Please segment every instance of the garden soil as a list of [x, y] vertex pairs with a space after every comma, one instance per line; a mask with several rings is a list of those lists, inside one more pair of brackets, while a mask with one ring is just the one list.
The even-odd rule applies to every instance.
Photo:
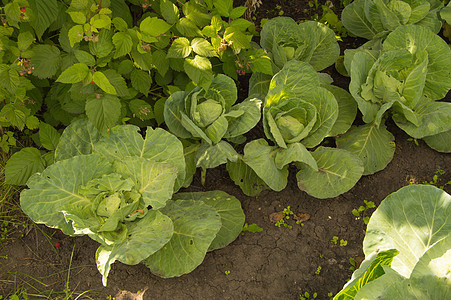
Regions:
[[[54, 291], [49, 299], [64, 299], [64, 290], [76, 296], [85, 293], [77, 299], [171, 299], [297, 299], [306, 292], [319, 294], [317, 299], [329, 299], [328, 293], [337, 293], [352, 275], [350, 257], [358, 262], [363, 259], [362, 244], [365, 232], [365, 223], [353, 215], [352, 210], [364, 204], [364, 200], [372, 201], [377, 205], [388, 195], [406, 185], [430, 181], [439, 167], [447, 172], [439, 177], [438, 185], [443, 184], [451, 179], [451, 155], [433, 151], [422, 141], [411, 141], [405, 133], [388, 121], [388, 129], [395, 135], [396, 147], [394, 158], [385, 169], [373, 175], [363, 177], [349, 192], [332, 199], [316, 199], [299, 190], [296, 183], [295, 172], [290, 173], [288, 185], [282, 192], [264, 191], [256, 197], [246, 197], [230, 179], [224, 167], [208, 170], [205, 187], [201, 185], [198, 174], [188, 191], [222, 190], [240, 199], [246, 216], [246, 224], [256, 224], [263, 229], [260, 233], [244, 232], [233, 242], [225, 248], [207, 253], [204, 262], [191, 273], [177, 278], [163, 279], [154, 275], [142, 264], [131, 266], [117, 262], [112, 265], [107, 287], [102, 287], [101, 276], [96, 268], [95, 253], [99, 244], [87, 237], [68, 237], [53, 229], [40, 225], [31, 225], [24, 236], [14, 233], [0, 244], [0, 295], [7, 295], [19, 287], [27, 289], [28, 293], [38, 295]], [[264, 1], [263, 14], [257, 14], [257, 18], [276, 16], [282, 9], [287, 16], [302, 18], [305, 11], [305, 1]], [[304, 214], [303, 227], [292, 218], [286, 222], [293, 228], [275, 226], [274, 220], [288, 205], [294, 214]], [[346, 87], [349, 82], [337, 75], [332, 67], [326, 70], [337, 80], [336, 85]], [[346, 246], [335, 245], [332, 241], [333, 237], [346, 241]], [[448, 185], [445, 190], [451, 191]]]

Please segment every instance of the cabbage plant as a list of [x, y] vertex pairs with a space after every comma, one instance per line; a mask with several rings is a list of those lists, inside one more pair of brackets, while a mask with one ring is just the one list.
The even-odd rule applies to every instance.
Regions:
[[[262, 48], [266, 51], [271, 58], [273, 63], [273, 70], [274, 74], [280, 71], [288, 61], [295, 60], [306, 62], [312, 65], [316, 71], [320, 71], [335, 63], [338, 58], [340, 53], [340, 49], [334, 32], [324, 24], [314, 21], [307, 21], [297, 24], [292, 18], [286, 17], [277, 17], [267, 21], [262, 27], [260, 43]], [[259, 95], [262, 97], [266, 96], [271, 75], [259, 73], [253, 73], [250, 80], [250, 86], [249, 95]]]
[[162, 129], [147, 128], [145, 138], [140, 134], [137, 126], [125, 125], [113, 127], [107, 136], [100, 135], [92, 124], [85, 120], [78, 120], [66, 128], [56, 149], [56, 162], [48, 167], [43, 172], [32, 175], [27, 183], [28, 188], [21, 192], [20, 200], [22, 209], [34, 221], [60, 230], [70, 236], [85, 235], [100, 243], [96, 256], [97, 267], [101, 274], [105, 287], [111, 266], [116, 260], [125, 264], [134, 265], [142, 262], [155, 274], [162, 277], [174, 277], [190, 272], [202, 262], [207, 252], [225, 246], [238, 236], [244, 223], [244, 216], [240, 203], [236, 198], [221, 191], [173, 194], [184, 183], [185, 169], [183, 146], [175, 136]]
[[442, 2], [438, 0], [417, 0], [413, 1], [409, 0], [356, 0], [345, 7], [342, 12], [342, 22], [348, 31], [356, 36], [368, 39], [384, 38], [389, 33], [393, 31], [400, 26], [410, 24], [415, 24], [429, 29], [436, 34], [441, 30], [442, 22], [438, 15], [443, 6]]
[[[236, 161], [239, 155], [228, 141], [235, 142], [241, 142], [244, 134], [254, 127], [261, 118], [261, 100], [254, 98], [249, 98], [237, 104], [237, 90], [234, 80], [227, 76], [218, 73], [213, 79], [208, 89], [197, 87], [190, 92], [180, 91], [174, 93], [165, 101], [164, 114], [165, 122], [170, 132], [187, 141], [190, 145], [187, 152], [192, 154], [194, 162], [188, 165], [188, 172], [192, 175], [198, 166], [204, 170], [216, 167], [229, 161]], [[186, 184], [190, 183], [189, 177]]]
[[363, 250], [365, 258], [360, 267], [353, 274], [351, 279], [334, 298], [334, 300], [363, 299], [449, 299], [451, 295], [451, 279], [449, 271], [451, 267], [451, 221], [449, 217], [451, 210], [451, 196], [441, 189], [428, 185], [411, 185], [402, 188], [384, 199], [371, 217], [367, 227], [367, 231], [363, 243]]
[[351, 77], [349, 88], [350, 92], [356, 101], [363, 116], [363, 121], [368, 124], [361, 126], [355, 126], [344, 135], [337, 139], [338, 148], [346, 149], [359, 155], [364, 162], [365, 168], [365, 174], [372, 174], [384, 168], [392, 159], [394, 152], [394, 137], [386, 128], [384, 123], [389, 113], [396, 124], [410, 136], [417, 139], [423, 139], [435, 150], [445, 152], [451, 152], [451, 103], [436, 101], [445, 97], [451, 87], [451, 51], [448, 45], [439, 37], [426, 28], [415, 25], [405, 25], [398, 28], [389, 35], [383, 43], [381, 50], [375, 50], [362, 48], [345, 52], [345, 64]]
[[[330, 198], [345, 192], [355, 185], [362, 174], [363, 168], [362, 162], [356, 155], [344, 150], [327, 147], [316, 147], [327, 137], [343, 133], [350, 127], [355, 117], [356, 107], [352, 105], [353, 99], [346, 91], [323, 83], [324, 74], [318, 74], [310, 64], [293, 60], [286, 63], [282, 69], [271, 80], [269, 90], [265, 98], [263, 113], [263, 125], [265, 134], [271, 145], [264, 139], [257, 139], [246, 144], [244, 148], [244, 155], [237, 163], [229, 162], [228, 168], [231, 178], [242, 187], [243, 191], [248, 194], [256, 194], [266, 186], [277, 191], [282, 190], [287, 185], [288, 165], [294, 162], [302, 169], [297, 173], [298, 187], [317, 198]], [[308, 149], [316, 148], [313, 152]]]

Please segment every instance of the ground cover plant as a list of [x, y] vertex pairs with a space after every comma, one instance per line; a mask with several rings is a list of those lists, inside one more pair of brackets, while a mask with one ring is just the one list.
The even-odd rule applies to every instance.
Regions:
[[[1, 173], [3, 180], [0, 213], [0, 294], [55, 297], [55, 288], [67, 298], [98, 292], [101, 298], [115, 294], [119, 289], [131, 297], [147, 297], [146, 290], [152, 290], [152, 297], [168, 298], [265, 297], [333, 297], [363, 260], [360, 243], [367, 228], [367, 236], [385, 226], [369, 222], [364, 210], [377, 206], [383, 198], [405, 184], [423, 182], [438, 183], [433, 174], [440, 169], [440, 181], [449, 182], [449, 157], [433, 150], [449, 152], [449, 102], [451, 51], [443, 39], [449, 7], [438, 1], [312, 1], [308, 2], [207, 0], [4, 0], [0, 2], [0, 101], [1, 147], [4, 152]], [[397, 269], [396, 246], [370, 256], [363, 247], [368, 259], [356, 273], [361, 274], [374, 256], [373, 268], [394, 273], [376, 263], [393, 260], [392, 269], [401, 274], [395, 280], [413, 285], [415, 280]], [[32, 221], [13, 216], [21, 209]], [[52, 268], [51, 274], [33, 272]], [[367, 206], [356, 209], [364, 199]], [[361, 15], [362, 24], [354, 22]], [[271, 217], [281, 214], [281, 221]]]

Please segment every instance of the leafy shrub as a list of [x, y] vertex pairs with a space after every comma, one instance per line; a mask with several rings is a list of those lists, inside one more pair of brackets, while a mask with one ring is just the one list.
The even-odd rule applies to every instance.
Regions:
[[[34, 0], [12, 0], [3, 7], [6, 17], [0, 31], [0, 36], [3, 53], [0, 62], [0, 98], [6, 104], [0, 112], [0, 121], [3, 127], [13, 126], [20, 130], [27, 128], [34, 130], [39, 128], [39, 119], [52, 126], [69, 125], [74, 118], [85, 114], [100, 132], [104, 132], [116, 125], [126, 121], [143, 127], [162, 122], [162, 113], [165, 97], [177, 90], [191, 90], [197, 85], [207, 89], [215, 72], [225, 73], [235, 78], [242, 73], [256, 71], [266, 73], [271, 72], [271, 61], [262, 49], [252, 48], [250, 41], [255, 33], [253, 23], [241, 18], [245, 11], [245, 7], [233, 7], [233, 0], [173, 2], [169, 0], [156, 0], [144, 5], [139, 1], [114, 0], [110, 1], [88, 0], [79, 1], [59, 0], [40, 1]], [[140, 18], [133, 18], [131, 11], [137, 11]]]
[[410, 185], [403, 188], [385, 198], [373, 214], [368, 224], [367, 230], [363, 243], [363, 249], [366, 259], [354, 273], [351, 279], [334, 298], [338, 300], [343, 299], [375, 299], [379, 298], [394, 299], [445, 299], [449, 298], [450, 285], [449, 272], [451, 265], [450, 255], [451, 241], [451, 223], [448, 217], [451, 209], [451, 196], [445, 192], [433, 186], [419, 185]]
[[27, 183], [29, 188], [22, 191], [20, 199], [23, 211], [34, 221], [61, 230], [68, 235], [87, 235], [101, 244], [96, 253], [96, 261], [105, 286], [111, 266], [116, 260], [132, 265], [142, 262], [155, 274], [164, 277], [174, 277], [190, 272], [202, 262], [206, 252], [223, 247], [235, 239], [240, 233], [244, 223], [244, 214], [237, 199], [221, 191], [173, 194], [183, 184], [185, 175], [185, 164], [182, 144], [176, 137], [162, 129], [147, 128], [145, 139], [140, 135], [136, 126], [126, 125], [114, 127], [108, 137], [101, 136], [87, 120], [80, 120], [71, 124], [64, 132], [56, 151], [57, 162], [31, 177]]
[[345, 64], [351, 77], [349, 89], [357, 103], [366, 125], [354, 127], [344, 135], [337, 139], [338, 147], [358, 154], [364, 162], [365, 168], [365, 174], [372, 174], [384, 168], [392, 159], [394, 152], [393, 136], [385, 127], [385, 120], [389, 110], [395, 123], [409, 135], [414, 138], [424, 138], [429, 145], [436, 150], [446, 152], [451, 151], [450, 137], [451, 123], [451, 103], [436, 101], [443, 98], [451, 88], [451, 52], [447, 44], [439, 37], [426, 28], [415, 25], [407, 25], [399, 27], [388, 35], [382, 46], [382, 50], [363, 47], [345, 52]]

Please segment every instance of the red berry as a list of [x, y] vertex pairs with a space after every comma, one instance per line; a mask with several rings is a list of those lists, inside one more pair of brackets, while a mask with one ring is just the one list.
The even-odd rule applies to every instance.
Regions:
[[91, 84], [95, 84], [96, 83], [92, 80], [91, 79]]
[[24, 13], [26, 12], [26, 7], [21, 7], [20, 10], [23, 14]]
[[55, 245], [56, 248], [60, 248], [61, 247], [61, 243], [60, 242], [56, 242]]

